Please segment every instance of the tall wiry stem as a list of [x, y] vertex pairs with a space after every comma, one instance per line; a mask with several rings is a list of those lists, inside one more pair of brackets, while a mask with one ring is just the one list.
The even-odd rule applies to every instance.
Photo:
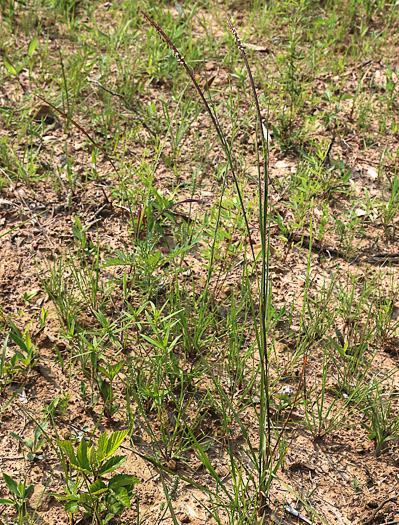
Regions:
[[259, 490], [261, 495], [260, 510], [265, 504], [265, 492], [264, 488], [267, 484], [265, 476], [272, 460], [270, 451], [271, 437], [270, 401], [269, 388], [269, 366], [267, 346], [267, 310], [269, 299], [269, 235], [267, 230], [268, 204], [268, 195], [269, 191], [268, 180], [268, 141], [265, 140], [263, 123], [257, 94], [253, 77], [245, 51], [237, 31], [227, 15], [228, 23], [246, 67], [254, 99], [261, 136], [264, 167], [264, 179], [262, 184], [260, 163], [258, 158], [259, 211], [259, 216], [262, 250], [262, 265], [260, 299], [260, 343], [259, 348], [261, 367], [260, 398], [260, 434], [259, 465], [260, 485]]

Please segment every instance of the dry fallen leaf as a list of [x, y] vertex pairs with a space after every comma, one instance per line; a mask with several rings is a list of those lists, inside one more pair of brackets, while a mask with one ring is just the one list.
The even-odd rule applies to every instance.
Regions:
[[204, 80], [201, 86], [203, 90], [206, 90], [210, 88], [216, 78], [216, 75], [212, 75], [212, 76]]
[[42, 104], [38, 108], [33, 110], [30, 114], [31, 117], [34, 121], [39, 122], [42, 120], [47, 124], [51, 124], [55, 122], [55, 118], [53, 117], [52, 112], [50, 106]]
[[371, 178], [376, 179], [378, 178], [378, 173], [374, 170], [372, 168], [368, 168], [367, 171], [367, 173]]
[[380, 71], [378, 69], [375, 73], [374, 77], [374, 81], [376, 85], [380, 87], [385, 88], [387, 83], [387, 79], [386, 76]]
[[244, 48], [258, 52], [269, 52], [269, 49], [265, 46], [256, 45], [249, 43], [243, 43], [242, 45]]
[[[253, 250], [256, 257], [262, 250], [262, 245], [260, 242], [259, 244], [255, 244], [253, 247]], [[270, 255], [274, 255], [276, 252], [276, 250], [270, 243], [269, 250]]]
[[286, 162], [285, 160], [280, 160], [275, 163], [275, 167], [279, 169], [289, 169], [290, 167]]
[[177, 470], [177, 463], [174, 459], [170, 459], [166, 464], [167, 467], [174, 472], [178, 471]]

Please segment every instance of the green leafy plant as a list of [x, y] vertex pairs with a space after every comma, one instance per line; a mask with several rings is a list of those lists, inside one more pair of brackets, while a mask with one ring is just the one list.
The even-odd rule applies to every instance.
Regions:
[[109, 436], [105, 433], [100, 436], [97, 447], [82, 440], [75, 454], [71, 441], [57, 441], [59, 448], [69, 461], [70, 471], [78, 473], [74, 479], [68, 476], [65, 489], [66, 495], [54, 494], [57, 499], [65, 502], [65, 510], [73, 515], [82, 509], [85, 519], [91, 518], [97, 524], [106, 524], [116, 516], [122, 514], [126, 508], [130, 508], [130, 502], [133, 496], [133, 490], [135, 485], [140, 482], [136, 477], [126, 474], [115, 474], [108, 481], [103, 477], [113, 472], [123, 464], [126, 459], [124, 455], [113, 456], [120, 446], [128, 433], [127, 430], [113, 433]]
[[389, 279], [388, 286], [388, 290], [379, 283], [375, 282], [376, 292], [376, 297], [373, 303], [373, 311], [372, 318], [375, 324], [376, 334], [382, 344], [391, 337], [396, 337], [399, 330], [399, 322], [395, 317], [395, 307], [399, 294], [399, 290], [395, 283], [394, 276], [394, 272], [393, 274], [385, 276]]
[[8, 59], [3, 56], [3, 63], [8, 73], [14, 76], [19, 76], [20, 72], [28, 65], [32, 66], [32, 58], [37, 46], [38, 39], [36, 35], [30, 42], [28, 46], [27, 54], [20, 64], [17, 65]]
[[85, 410], [91, 411], [97, 404], [98, 400], [98, 394], [96, 394], [91, 390], [89, 390], [89, 386], [87, 385], [82, 381], [81, 380], [80, 387], [80, 391], [79, 395], [82, 400], [84, 401], [85, 405]]
[[46, 438], [42, 438], [43, 431], [45, 431], [47, 427], [47, 421], [39, 425], [35, 428], [34, 435], [33, 439], [29, 438], [22, 438], [17, 434], [10, 432], [10, 436], [14, 437], [19, 442], [22, 449], [25, 447], [29, 450], [25, 457], [31, 461], [44, 459], [44, 455], [40, 453], [40, 450], [46, 441]]
[[[221, 501], [218, 490], [222, 490], [228, 502], [233, 522], [237, 519], [254, 520], [256, 513], [260, 515], [264, 514], [271, 483], [284, 458], [277, 445], [272, 449], [271, 441], [272, 427], [270, 413], [269, 368], [269, 356], [267, 340], [269, 309], [270, 303], [269, 258], [268, 211], [268, 155], [263, 123], [254, 81], [244, 49], [236, 30], [228, 18], [229, 26], [246, 68], [254, 100], [262, 145], [262, 161], [258, 158], [259, 225], [262, 242], [261, 261], [262, 266], [261, 277], [256, 283], [259, 296], [259, 316], [255, 314], [254, 300], [252, 294], [250, 306], [253, 316], [260, 362], [260, 378], [258, 386], [260, 393], [260, 411], [258, 415], [259, 429], [259, 456], [255, 456], [246, 430], [241, 423], [239, 415], [224, 392], [208, 363], [203, 362], [223, 404], [223, 419], [226, 425], [233, 420], [239, 425], [249, 448], [252, 462], [258, 466], [256, 472], [258, 489], [251, 493], [248, 486], [243, 486], [241, 474], [237, 478], [237, 484], [232, 495], [226, 488], [212, 466], [202, 445], [192, 436], [196, 452], [218, 487], [215, 493], [210, 494], [212, 507]], [[243, 215], [245, 231], [250, 240], [252, 259], [256, 260], [251, 241], [251, 232], [241, 187], [237, 177], [234, 154], [216, 115], [195, 79], [193, 72], [172, 41], [152, 18], [142, 11], [143, 15], [171, 49], [178, 62], [183, 66], [194, 86], [209, 116], [223, 148], [238, 196], [238, 205]], [[207, 279], [203, 296], [203, 304], [207, 303], [209, 296], [209, 286], [212, 275], [217, 235], [219, 230], [222, 204], [219, 205], [213, 242], [211, 246]], [[242, 466], [237, 464], [234, 456], [229, 454], [232, 472], [241, 472]], [[221, 200], [224, 194], [226, 175], [223, 180]], [[170, 501], [168, 499], [169, 507], [172, 513]], [[252, 517], [248, 519], [248, 511]]]
[[320, 438], [341, 428], [350, 427], [352, 423], [351, 419], [363, 398], [364, 392], [361, 385], [354, 387], [350, 393], [343, 396], [343, 400], [337, 393], [331, 400], [331, 390], [328, 385], [327, 380], [331, 373], [327, 357], [324, 356], [321, 369], [321, 379], [320, 384], [315, 376], [314, 388], [312, 388], [303, 395], [303, 403], [305, 414], [306, 427], [310, 430], [314, 438]]
[[64, 257], [58, 260], [54, 260], [53, 264], [48, 266], [47, 271], [44, 269], [40, 269], [40, 278], [42, 286], [48, 295], [52, 300], [59, 318], [68, 336], [74, 336], [78, 317], [82, 307], [82, 299], [78, 292], [71, 281], [71, 278], [65, 278], [65, 274], [69, 273], [69, 266], [68, 262]]
[[381, 384], [375, 383], [372, 395], [368, 400], [369, 404], [363, 408], [363, 412], [366, 418], [361, 424], [363, 428], [367, 430], [369, 439], [375, 441], [375, 456], [378, 457], [386, 447], [388, 442], [399, 437], [399, 415], [397, 406], [398, 396], [388, 389], [385, 392]]
[[42, 329], [44, 328], [48, 317], [49, 311], [44, 309], [42, 306], [40, 314], [38, 315], [38, 319], [41, 330]]
[[109, 362], [106, 363], [106, 366], [98, 366], [98, 372], [99, 374], [97, 380], [101, 396], [105, 403], [105, 407], [104, 410], [105, 414], [108, 418], [112, 418], [118, 410], [120, 405], [115, 402], [115, 397], [113, 385], [113, 381], [124, 365], [124, 361], [120, 361], [120, 362], [113, 364]]
[[279, 126], [273, 126], [273, 134], [280, 144], [284, 151], [291, 151], [297, 147], [302, 138], [303, 130], [298, 124], [294, 127], [294, 123], [299, 112], [304, 103], [305, 96], [305, 92], [304, 88], [306, 84], [301, 78], [300, 71], [300, 64], [304, 59], [300, 46], [300, 37], [298, 29], [301, 25], [304, 2], [299, 0], [298, 2], [292, 2], [293, 6], [293, 22], [292, 29], [289, 34], [289, 38], [286, 52], [281, 54], [278, 58], [280, 65], [280, 71], [281, 77], [280, 82], [282, 87], [281, 92], [285, 99], [285, 104], [281, 104], [282, 110], [278, 118]]
[[38, 361], [38, 354], [37, 349], [32, 342], [28, 332], [27, 333], [28, 327], [23, 334], [11, 320], [8, 320], [12, 328], [9, 332], [9, 337], [18, 347], [18, 349], [14, 349], [14, 354], [11, 358], [11, 368], [15, 371], [21, 373], [24, 377], [28, 377], [33, 368], [35, 367]]
[[31, 299], [33, 299], [39, 292], [39, 290], [35, 290], [30, 293], [26, 292], [25, 291], [22, 297], [24, 302], [26, 306], [29, 306], [30, 304]]
[[335, 226], [336, 230], [340, 237], [340, 243], [345, 255], [349, 255], [353, 250], [352, 244], [356, 234], [358, 233], [356, 226], [362, 222], [362, 218], [358, 216], [354, 210], [350, 210], [349, 212], [338, 217], [334, 215], [332, 216], [335, 221]]
[[49, 417], [52, 422], [56, 417], [60, 417], [64, 415], [67, 409], [69, 400], [72, 395], [63, 392], [61, 396], [56, 396], [51, 402], [46, 404], [45, 408], [41, 411], [43, 412], [45, 418]]
[[[381, 221], [385, 232], [387, 232], [388, 228], [392, 226], [392, 223], [399, 209], [399, 178], [395, 175], [392, 179], [388, 177], [390, 185], [390, 193], [387, 198], [383, 198], [380, 205], [381, 209]], [[393, 225], [393, 235], [395, 235], [397, 226]]]
[[95, 254], [96, 250], [95, 247], [89, 238], [86, 232], [91, 226], [90, 222], [87, 226], [83, 226], [78, 216], [74, 216], [75, 224], [72, 227], [72, 231], [77, 245], [78, 245], [83, 257], [90, 257]]
[[199, 353], [205, 348], [209, 348], [215, 335], [211, 333], [211, 329], [215, 327], [215, 321], [209, 301], [204, 301], [203, 295], [197, 294], [193, 283], [193, 290], [192, 297], [189, 297], [185, 289], [181, 290], [177, 281], [176, 284], [168, 295], [170, 316], [176, 319], [171, 326], [172, 332], [176, 337], [175, 341], [181, 346], [187, 355], [193, 356]]
[[13, 371], [10, 365], [6, 361], [6, 353], [8, 344], [9, 336], [7, 335], [4, 341], [1, 353], [0, 364], [0, 392], [2, 392], [6, 387], [12, 379], [13, 375]]
[[10, 476], [3, 472], [3, 478], [10, 493], [11, 498], [0, 498], [0, 504], [3, 504], [13, 506], [18, 514], [18, 520], [21, 524], [27, 513], [26, 505], [33, 485], [26, 485], [26, 479], [18, 483]]

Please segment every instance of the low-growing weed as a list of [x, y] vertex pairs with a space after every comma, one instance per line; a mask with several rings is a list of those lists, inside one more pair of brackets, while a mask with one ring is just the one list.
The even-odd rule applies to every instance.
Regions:
[[20, 445], [22, 450], [26, 448], [29, 452], [24, 456], [31, 461], [39, 460], [43, 460], [45, 456], [40, 451], [40, 450], [46, 441], [46, 438], [42, 437], [43, 432], [47, 427], [47, 422], [45, 422], [40, 424], [35, 428], [33, 440], [30, 438], [22, 438], [17, 434], [10, 432], [10, 435], [18, 441]]
[[104, 408], [104, 412], [107, 418], [112, 418], [118, 411], [120, 404], [116, 402], [113, 382], [124, 365], [124, 361], [122, 361], [112, 364], [108, 361], [105, 366], [98, 366], [98, 375], [97, 379], [100, 394], [105, 404]]
[[61, 452], [69, 461], [70, 471], [76, 473], [74, 480], [68, 475], [64, 489], [67, 495], [53, 494], [57, 499], [65, 502], [65, 511], [75, 515], [81, 508], [85, 519], [92, 519], [96, 524], [107, 523], [115, 517], [121, 515], [126, 509], [131, 507], [131, 501], [135, 485], [140, 482], [136, 477], [128, 474], [115, 474], [109, 479], [105, 480], [104, 476], [113, 472], [125, 462], [126, 456], [114, 455], [127, 435], [127, 431], [118, 431], [107, 436], [106, 432], [99, 437], [97, 448], [92, 444], [88, 444], [85, 440], [81, 440], [76, 453], [70, 440], [57, 442]]
[[6, 505], [13, 506], [18, 514], [18, 523], [22, 524], [28, 520], [28, 515], [26, 506], [28, 501], [30, 492], [33, 486], [34, 485], [28, 485], [26, 481], [26, 476], [23, 481], [17, 482], [10, 476], [3, 472], [2, 475], [10, 494], [10, 498], [0, 498], [0, 503]]
[[31, 338], [28, 332], [28, 328], [22, 333], [10, 319], [9, 322], [12, 328], [9, 332], [10, 339], [17, 345], [18, 349], [14, 349], [14, 354], [11, 358], [10, 362], [13, 375], [21, 375], [24, 379], [29, 376], [32, 370], [36, 365], [38, 361], [38, 352], [36, 347], [32, 342]]
[[43, 420], [49, 418], [53, 426], [56, 419], [63, 416], [67, 412], [68, 405], [70, 398], [70, 394], [63, 392], [61, 396], [56, 396], [53, 400], [46, 404], [46, 405], [42, 411], [43, 415]]
[[399, 438], [399, 417], [397, 405], [397, 394], [389, 388], [385, 388], [380, 382], [374, 382], [371, 394], [367, 399], [367, 403], [363, 410], [365, 418], [360, 425], [367, 430], [369, 439], [374, 441], [375, 445], [375, 456], [378, 457], [384, 450], [387, 446], [389, 441]]

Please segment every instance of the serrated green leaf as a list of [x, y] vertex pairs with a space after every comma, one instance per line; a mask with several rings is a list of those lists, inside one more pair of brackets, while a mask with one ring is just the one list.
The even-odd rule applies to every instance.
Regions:
[[4, 473], [3, 474], [3, 478], [7, 486], [10, 491], [11, 492], [18, 497], [20, 496], [20, 493], [18, 489], [18, 485], [16, 481], [14, 480], [8, 475]]
[[108, 484], [108, 488], [115, 490], [120, 487], [125, 486], [131, 486], [140, 483], [140, 480], [132, 475], [124, 474], [118, 474], [114, 476], [111, 479]]
[[31, 41], [29, 44], [28, 49], [28, 56], [31, 57], [32, 57], [33, 53], [34, 53], [37, 46], [37, 36], [35, 36]]
[[78, 501], [70, 501], [65, 504], [65, 511], [73, 514], [79, 511], [79, 506]]
[[10, 74], [17, 76], [17, 72], [15, 68], [7, 61], [3, 58], [3, 61], [4, 65]]
[[79, 470], [81, 470], [88, 474], [92, 473], [92, 470], [89, 461], [87, 451], [88, 451], [87, 442], [84, 440], [82, 440], [78, 448], [77, 453], [77, 458]]
[[108, 459], [100, 468], [98, 472], [99, 475], [103, 475], [107, 473], [109, 473], [113, 471], [121, 465], [125, 461], [126, 457], [127, 456], [115, 456], [113, 457]]
[[128, 429], [123, 431], [118, 431], [111, 434], [108, 439], [106, 455], [105, 457], [108, 457], [112, 455], [119, 447], [122, 443], [128, 433]]
[[119, 487], [114, 493], [115, 498], [127, 508], [130, 508], [130, 500], [129, 496], [125, 487]]
[[92, 446], [94, 445], [90, 446], [87, 452], [87, 455], [90, 467], [93, 472], [97, 465], [97, 455], [94, 446]]
[[98, 461], [101, 462], [106, 456], [107, 450], [108, 438], [106, 433], [103, 433], [100, 437], [98, 442], [97, 457]]
[[98, 479], [90, 485], [89, 490], [90, 494], [93, 495], [97, 495], [108, 491], [108, 489], [104, 482], [101, 480]]
[[106, 497], [106, 503], [107, 509], [111, 512], [115, 514], [123, 512], [126, 506], [122, 503], [116, 498], [115, 491], [111, 490], [107, 496]]
[[91, 495], [85, 492], [83, 492], [79, 494], [79, 502], [82, 503], [90, 505], [92, 504], [92, 499]]
[[57, 441], [58, 444], [60, 448], [67, 456], [71, 464], [72, 465], [76, 468], [78, 464], [73, 447], [70, 441]]

